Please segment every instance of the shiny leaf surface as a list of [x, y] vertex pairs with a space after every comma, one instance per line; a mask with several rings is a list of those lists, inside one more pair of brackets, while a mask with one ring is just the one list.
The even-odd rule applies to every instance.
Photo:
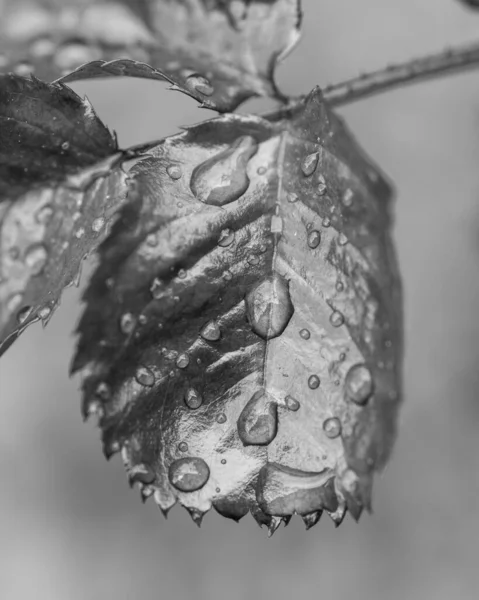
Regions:
[[6, 348], [28, 324], [39, 319], [46, 323], [59, 302], [62, 289], [78, 279], [82, 261], [106, 235], [113, 215], [120, 205], [120, 198], [125, 196], [125, 175], [120, 166], [126, 155], [119, 151], [114, 137], [98, 118], [87, 100], [83, 100], [65, 85], [50, 84], [14, 75], [0, 76], [0, 347]]
[[70, 81], [88, 78], [115, 76], [144, 77], [169, 81], [173, 87], [194, 97], [205, 106], [224, 112], [233, 110], [243, 100], [256, 95], [281, 97], [273, 81], [276, 62], [292, 48], [299, 37], [300, 17], [299, 0], [125, 0], [114, 2], [101, 2], [90, 0], [47, 0], [43, 2], [28, 0], [3, 0], [0, 4], [0, 71], [12, 70], [22, 76], [32, 72], [40, 79]]
[[271, 533], [294, 513], [302, 515], [307, 528], [314, 526], [324, 509], [338, 525], [348, 509], [356, 520], [364, 507], [370, 507], [373, 472], [384, 465], [393, 445], [399, 400], [402, 349], [401, 291], [390, 235], [390, 187], [358, 146], [339, 118], [324, 104], [317, 89], [293, 112], [265, 118], [228, 115], [204, 123], [163, 141], [137, 167], [129, 202], [100, 251], [101, 263], [85, 295], [87, 307], [79, 326], [80, 339], [72, 370], [85, 374], [83, 413], [99, 415], [106, 457], [121, 450], [130, 481], [139, 483], [144, 499], [152, 494], [164, 513], [179, 500], [198, 524], [212, 505], [224, 516], [239, 520], [249, 510], [260, 524], [267, 524]]

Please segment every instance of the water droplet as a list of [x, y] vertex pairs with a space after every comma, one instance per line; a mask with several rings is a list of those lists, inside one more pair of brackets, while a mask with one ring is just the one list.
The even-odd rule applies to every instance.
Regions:
[[187, 407], [194, 410], [199, 408], [203, 404], [203, 399], [201, 395], [193, 388], [189, 388], [185, 394], [185, 403]]
[[111, 397], [111, 389], [109, 385], [105, 382], [99, 382], [95, 390], [95, 395], [99, 397], [104, 401], [108, 401]]
[[182, 169], [177, 165], [171, 165], [166, 168], [167, 173], [171, 179], [175, 180], [179, 180], [182, 176]]
[[271, 223], [270, 230], [272, 234], [282, 234], [283, 228], [283, 220], [281, 216], [277, 215], [273, 215], [271, 219]]
[[266, 173], [267, 169], [265, 167], [261, 166], [259, 168], [258, 166], [257, 173], [258, 175], [262, 175]]
[[68, 43], [58, 48], [55, 54], [54, 60], [57, 67], [63, 71], [69, 71], [75, 69], [83, 64], [99, 58], [98, 51], [94, 48], [80, 42], [75, 42], [71, 43]]
[[85, 229], [82, 227], [80, 227], [74, 234], [77, 239], [81, 239], [85, 233]]
[[211, 85], [208, 79], [198, 74], [193, 74], [186, 78], [186, 84], [192, 91], [196, 91], [201, 94], [208, 97], [213, 95], [214, 89]]
[[66, 151], [67, 150], [70, 148], [70, 143], [67, 141], [66, 141], [61, 144], [61, 146], [62, 150]]
[[14, 66], [13, 71], [16, 74], [20, 76], [27, 76], [33, 73], [34, 69], [33, 65], [27, 61], [23, 61], [18, 63]]
[[32, 276], [39, 275], [43, 270], [47, 262], [48, 258], [48, 254], [47, 250], [43, 244], [39, 243], [38, 244], [34, 244], [27, 249], [25, 256], [25, 264], [30, 269]]
[[185, 269], [179, 269], [178, 274], [177, 272], [177, 277], [180, 279], [185, 279], [187, 274]]
[[294, 309], [289, 292], [289, 284], [284, 278], [277, 274], [274, 274], [261, 282], [248, 293], [245, 299], [246, 309], [247, 316], [253, 330], [256, 334], [265, 339], [270, 339], [281, 335], [287, 326], [293, 314]]
[[296, 411], [300, 408], [300, 402], [296, 399], [293, 397], [289, 395], [287, 395], [285, 399], [285, 402], [288, 409], [295, 412]]
[[148, 387], [152, 387], [155, 382], [155, 377], [153, 372], [149, 368], [144, 366], [137, 367], [135, 374], [135, 378], [138, 383], [144, 386]]
[[320, 385], [320, 380], [318, 376], [316, 375], [311, 375], [308, 379], [308, 385], [310, 389], [317, 389]]
[[335, 417], [333, 417], [325, 420], [323, 424], [323, 429], [328, 438], [332, 439], [336, 438], [340, 435], [341, 431], [341, 423], [339, 419]]
[[158, 243], [158, 238], [156, 233], [151, 233], [147, 235], [146, 240], [146, 244], [151, 247], [155, 247]]
[[37, 314], [40, 318], [40, 319], [44, 320], [48, 319], [52, 311], [50, 307], [48, 306], [44, 306], [38, 310]]
[[222, 247], [227, 247], [232, 244], [235, 238], [235, 232], [228, 228], [221, 231], [220, 236], [218, 241], [218, 245]]
[[245, 193], [249, 186], [250, 181], [246, 171], [248, 162], [257, 150], [257, 141], [251, 136], [242, 136], [232, 143], [229, 148], [225, 149], [196, 167], [192, 174], [190, 185], [193, 194], [202, 202], [218, 206], [222, 206], [238, 199]]
[[26, 306], [17, 312], [17, 321], [19, 324], [23, 324], [27, 320], [30, 315], [32, 311], [32, 307], [28, 306]]
[[355, 364], [347, 373], [345, 381], [345, 389], [347, 397], [354, 402], [358, 404], [365, 404], [372, 394], [374, 386], [371, 372], [365, 364]]
[[344, 284], [340, 281], [338, 281], [335, 286], [337, 291], [340, 292], [342, 292], [344, 289]]
[[336, 310], [335, 310], [331, 313], [330, 318], [330, 323], [335, 327], [339, 327], [343, 325], [344, 323], [344, 317], [342, 313]]
[[348, 241], [348, 239], [346, 235], [344, 233], [340, 233], [338, 237], [338, 243], [340, 246], [344, 246], [347, 245]]
[[247, 262], [251, 265], [254, 266], [260, 263], [260, 258], [255, 254], [249, 254], [247, 258]]
[[225, 414], [223, 413], [219, 413], [216, 419], [217, 423], [222, 424], [224, 424], [227, 420], [227, 418]]
[[349, 207], [353, 204], [352, 203], [354, 195], [353, 191], [349, 188], [343, 193], [342, 200], [344, 206]]
[[301, 164], [301, 169], [304, 175], [307, 177], [311, 176], [315, 171], [317, 167], [319, 160], [319, 151], [314, 153], [310, 154], [304, 158]]
[[305, 341], [306, 340], [310, 339], [310, 335], [311, 335], [309, 330], [307, 329], [301, 329], [299, 333], [300, 333], [301, 339], [302, 337]]
[[221, 458], [221, 464], [223, 464], [223, 465], [227, 463], [227, 460], [223, 458], [222, 460]]
[[317, 195], [322, 196], [326, 193], [327, 189], [326, 183], [323, 175], [320, 175], [318, 178]]
[[101, 217], [94, 219], [92, 223], [92, 229], [95, 233], [99, 233], [103, 228], [105, 224], [105, 219]]
[[225, 281], [231, 281], [233, 278], [233, 274], [229, 271], [225, 271], [224, 276]]
[[210, 472], [206, 463], [203, 459], [194, 457], [187, 457], [175, 461], [170, 465], [169, 472], [169, 479], [172, 485], [179, 490], [185, 492], [192, 492], [202, 488], [209, 479]]
[[136, 319], [132, 313], [127, 312], [123, 314], [120, 318], [120, 329], [123, 334], [127, 335], [131, 333], [135, 327], [136, 323]]
[[287, 201], [290, 203], [296, 203], [299, 199], [299, 195], [293, 192], [291, 192], [287, 194]]
[[40, 224], [47, 225], [51, 219], [53, 215], [53, 209], [51, 205], [48, 204], [41, 206], [38, 210], [35, 215], [35, 220]]
[[178, 450], [181, 452], [187, 452], [188, 450], [188, 444], [185, 442], [180, 442], [178, 445]]
[[190, 360], [188, 354], [184, 353], [183, 353], [178, 356], [178, 357], [176, 361], [176, 366], [179, 368], [184, 369], [188, 367]]
[[323, 217], [322, 223], [323, 227], [327, 228], [330, 227], [331, 223], [331, 219], [329, 217], [325, 217], [324, 219]]
[[203, 326], [200, 332], [201, 337], [208, 341], [218, 341], [221, 336], [221, 331], [217, 323], [213, 319]]
[[237, 422], [238, 433], [240, 438], [244, 445], [267, 445], [276, 437], [278, 423], [277, 416], [277, 404], [273, 400], [271, 396], [262, 390], [258, 390], [248, 402], [242, 411]]
[[155, 278], [152, 283], [151, 288], [150, 286], [150, 291], [154, 299], [158, 299], [161, 298], [165, 288], [162, 281], [158, 278]]

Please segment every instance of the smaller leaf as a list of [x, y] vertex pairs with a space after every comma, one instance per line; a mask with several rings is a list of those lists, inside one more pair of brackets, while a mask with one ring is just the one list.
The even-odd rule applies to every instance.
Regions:
[[95, 114], [87, 99], [83, 100], [65, 85], [46, 83], [13, 75], [0, 76], [0, 353], [6, 349], [28, 324], [39, 319], [46, 323], [57, 305], [64, 287], [78, 281], [82, 261], [106, 235], [113, 216], [126, 194], [126, 176], [120, 165], [130, 154], [119, 151], [115, 138]]

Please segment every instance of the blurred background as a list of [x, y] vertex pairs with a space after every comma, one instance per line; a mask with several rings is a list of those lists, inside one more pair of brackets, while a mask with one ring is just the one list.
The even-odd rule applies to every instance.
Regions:
[[[74, 344], [72, 331], [81, 311], [80, 295], [87, 279], [84, 275], [80, 289], [68, 290], [56, 315], [45, 331], [34, 324], [0, 362], [0, 476], [0, 599], [75, 600], [158, 598], [209, 600], [324, 598], [334, 600], [478, 598], [479, 504], [479, 190], [479, 70], [368, 99], [341, 111], [365, 148], [398, 185], [395, 233], [404, 280], [406, 305], [405, 399], [398, 442], [391, 464], [375, 482], [374, 516], [364, 515], [358, 526], [348, 517], [337, 531], [327, 516], [307, 534], [299, 517], [270, 539], [249, 516], [238, 525], [209, 512], [199, 531], [183, 508], [175, 507], [166, 522], [152, 500], [142, 507], [137, 490], [130, 492], [119, 456], [107, 463], [102, 456], [98, 430], [80, 419], [79, 381], [67, 379], [67, 371]], [[291, 94], [306, 93], [315, 83], [323, 86], [381, 66], [466, 41], [479, 40], [479, 13], [469, 13], [453, 0], [304, 0], [304, 33], [300, 45], [279, 70], [280, 87]], [[123, 147], [175, 133], [179, 125], [195, 123], [211, 115], [185, 96], [168, 91], [160, 82], [127, 80], [74, 84], [75, 91], [87, 94], [102, 119], [117, 132]], [[250, 103], [244, 110], [254, 110], [265, 103]]]

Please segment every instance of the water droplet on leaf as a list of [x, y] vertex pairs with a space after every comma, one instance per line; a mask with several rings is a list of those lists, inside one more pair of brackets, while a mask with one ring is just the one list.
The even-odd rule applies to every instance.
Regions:
[[203, 327], [200, 332], [201, 337], [208, 341], [218, 341], [221, 336], [221, 331], [217, 323], [213, 319], [207, 323]]
[[221, 231], [220, 236], [218, 241], [218, 245], [222, 247], [227, 247], [232, 244], [235, 238], [235, 234], [233, 230], [227, 228]]
[[188, 354], [184, 353], [183, 353], [178, 356], [178, 357], [176, 361], [176, 365], [178, 368], [185, 369], [189, 364], [189, 358]]
[[284, 278], [277, 274], [274, 274], [261, 282], [248, 293], [245, 299], [246, 309], [247, 316], [253, 330], [256, 334], [265, 339], [270, 339], [279, 336], [285, 329], [293, 315], [294, 309], [289, 292], [289, 284]]
[[344, 322], [344, 317], [341, 312], [334, 310], [330, 316], [330, 320], [331, 324], [335, 327], [340, 327]]
[[100, 382], [97, 386], [95, 390], [95, 395], [99, 397], [104, 401], [108, 401], [111, 397], [111, 389], [109, 385], [105, 382]]
[[321, 235], [319, 231], [317, 230], [313, 230], [309, 232], [307, 240], [308, 246], [312, 249], [316, 249], [319, 245], [321, 241]]
[[178, 446], [178, 450], [181, 452], [185, 452], [188, 451], [188, 444], [185, 442], [180, 442]]
[[311, 375], [308, 379], [308, 385], [310, 389], [317, 389], [320, 385], [320, 380], [318, 376], [316, 375]]
[[170, 178], [174, 180], [179, 180], [182, 176], [182, 171], [180, 167], [176, 165], [170, 165], [172, 166], [168, 166], [166, 170]]
[[222, 424], [224, 424], [227, 420], [227, 418], [225, 414], [223, 413], [219, 413], [216, 419], [217, 423]]
[[187, 407], [194, 410], [199, 408], [203, 404], [203, 399], [201, 395], [193, 388], [189, 388], [185, 394], [185, 403]]
[[152, 387], [155, 382], [155, 377], [153, 372], [148, 368], [144, 366], [137, 367], [135, 374], [135, 378], [139, 384], [148, 387]]
[[298, 410], [300, 407], [300, 402], [296, 399], [293, 397], [289, 395], [287, 395], [285, 399], [285, 402], [288, 409], [294, 412]]
[[136, 324], [136, 319], [132, 313], [124, 313], [120, 319], [120, 329], [122, 333], [126, 335], [130, 334], [133, 330]]
[[318, 178], [317, 195], [322, 196], [326, 193], [327, 189], [326, 183], [325, 179], [323, 175], [320, 175]]
[[210, 473], [208, 466], [203, 459], [194, 457], [189, 457], [176, 460], [170, 465], [169, 472], [169, 479], [172, 485], [179, 490], [185, 492], [192, 492], [202, 488], [208, 481]]
[[92, 223], [92, 229], [95, 233], [99, 233], [103, 228], [105, 224], [105, 219], [101, 217], [95, 219]]
[[354, 402], [358, 404], [365, 404], [372, 394], [373, 392], [373, 380], [371, 372], [365, 364], [355, 364], [347, 373], [345, 381], [345, 389], [347, 397]]
[[319, 160], [319, 152], [315, 152], [310, 154], [304, 158], [301, 164], [301, 169], [304, 175], [307, 177], [311, 176], [315, 171], [317, 167]]
[[311, 335], [309, 330], [307, 329], [301, 329], [300, 332], [300, 336], [305, 340], [306, 340], [310, 339], [310, 335]]
[[341, 423], [337, 417], [331, 417], [333, 418], [326, 419], [323, 424], [323, 429], [325, 433], [329, 438], [333, 439], [339, 436], [341, 432]]
[[211, 85], [208, 79], [198, 74], [191, 74], [186, 80], [186, 84], [193, 92], [197, 92], [203, 95], [208, 97], [213, 95], [214, 89]]
[[354, 194], [352, 190], [349, 187], [344, 193], [342, 197], [342, 201], [345, 207], [350, 207], [352, 204]]
[[267, 445], [275, 438], [277, 431], [277, 405], [270, 395], [259, 389], [253, 396], [246, 405], [239, 416], [237, 424], [239, 436], [244, 445]]
[[48, 253], [46, 248], [43, 244], [39, 243], [31, 246], [27, 249], [25, 256], [25, 262], [26, 266], [30, 269], [32, 275], [39, 275], [43, 270], [47, 262], [48, 257]]

